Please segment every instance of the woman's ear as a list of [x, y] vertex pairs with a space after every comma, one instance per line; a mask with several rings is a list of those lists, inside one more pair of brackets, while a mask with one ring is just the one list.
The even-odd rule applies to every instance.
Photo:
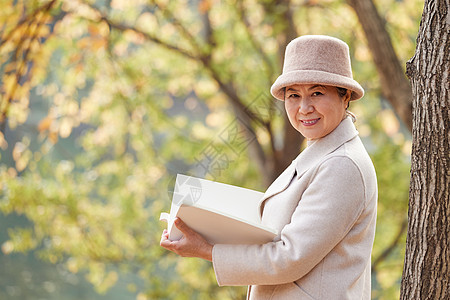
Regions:
[[345, 108], [347, 109], [349, 107], [349, 103], [352, 95], [352, 91], [351, 90], [347, 90], [347, 92], [343, 99], [345, 103]]

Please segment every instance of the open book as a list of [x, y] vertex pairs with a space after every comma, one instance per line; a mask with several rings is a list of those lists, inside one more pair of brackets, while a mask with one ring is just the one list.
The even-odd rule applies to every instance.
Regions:
[[213, 244], [221, 243], [234, 244], [260, 244], [272, 241], [277, 234], [276, 230], [261, 225], [259, 213], [258, 209], [259, 203], [263, 196], [263, 193], [243, 188], [189, 176], [178, 174], [176, 180], [170, 213], [161, 213], [160, 219], [168, 222], [169, 240], [177, 240], [181, 238], [182, 234], [173, 223], [177, 217], [181, 218], [188, 226], [200, 234], [209, 242]]

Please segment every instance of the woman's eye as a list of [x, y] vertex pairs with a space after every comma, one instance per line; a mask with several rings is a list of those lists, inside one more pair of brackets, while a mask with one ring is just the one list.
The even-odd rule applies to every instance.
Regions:
[[316, 91], [318, 92], [315, 92], [311, 95], [315, 96], [319, 96], [324, 94], [323, 93]]
[[289, 99], [294, 99], [300, 97], [296, 94], [291, 94], [289, 95], [288, 96]]

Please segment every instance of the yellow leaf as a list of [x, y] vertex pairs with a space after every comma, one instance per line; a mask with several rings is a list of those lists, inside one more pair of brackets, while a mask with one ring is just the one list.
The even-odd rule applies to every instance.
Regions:
[[70, 63], [74, 63], [80, 61], [82, 58], [81, 54], [77, 52], [78, 53], [71, 54], [69, 57], [69, 61]]
[[209, 113], [206, 118], [206, 124], [211, 127], [215, 127], [221, 124], [223, 124], [224, 120], [223, 114], [222, 117], [219, 113], [213, 112], [211, 113]]
[[16, 84], [16, 77], [13, 75], [5, 75], [3, 78], [3, 84], [5, 92], [6, 95], [10, 97], [13, 91]]
[[15, 93], [14, 98], [20, 102], [24, 107], [28, 107], [29, 101], [29, 90], [30, 92], [29, 82], [27, 82], [22, 85], [23, 86], [18, 85], [15, 91]]
[[96, 38], [92, 43], [91, 47], [92, 47], [93, 50], [98, 50], [106, 47], [106, 43], [107, 44], [105, 39], [100, 38]]
[[35, 53], [39, 51], [41, 47], [41, 45], [39, 41], [40, 40], [35, 39], [31, 41], [29, 49], [30, 49], [31, 53]]
[[106, 22], [102, 22], [97, 25], [98, 29], [98, 34], [103, 37], [108, 37], [110, 33], [110, 29], [107, 23]]
[[13, 245], [12, 241], [8, 241], [4, 243], [3, 243], [1, 248], [3, 253], [6, 255], [10, 254], [14, 249], [14, 243]]
[[50, 132], [49, 135], [49, 139], [51, 143], [56, 144], [58, 140], [58, 133], [56, 132]]
[[137, 44], [142, 44], [145, 40], [143, 34], [131, 30], [127, 30], [124, 32], [124, 36], [127, 41]]
[[198, 96], [205, 97], [212, 95], [217, 93], [219, 87], [218, 86], [215, 81], [210, 80], [206, 79], [199, 79], [199, 80], [195, 82], [194, 89], [194, 90]]
[[90, 43], [91, 43], [90, 38], [86, 37], [85, 37], [81, 39], [77, 42], [77, 46], [81, 49], [85, 49], [89, 47]]
[[136, 296], [136, 300], [147, 300], [149, 299], [144, 293], [140, 293]]
[[8, 171], [8, 175], [13, 178], [14, 178], [18, 175], [16, 170], [13, 168], [9, 168]]
[[199, 2], [198, 7], [199, 11], [203, 14], [210, 10], [212, 5], [210, 0], [203, 0]]
[[52, 124], [52, 119], [48, 116], [44, 118], [44, 119], [39, 122], [38, 127], [38, 131], [42, 133], [42, 132], [47, 130], [49, 129], [51, 124]]
[[7, 64], [4, 69], [4, 73], [6, 74], [10, 73], [15, 70], [17, 66], [16, 62], [13, 61], [13, 62]]
[[77, 273], [79, 269], [78, 264], [76, 260], [72, 258], [70, 258], [67, 262], [67, 267], [70, 272], [75, 274], [76, 273]]
[[12, 152], [13, 159], [16, 161], [18, 161], [22, 155], [26, 148], [25, 144], [24, 144], [21, 142], [17, 142], [14, 147], [14, 148]]
[[89, 34], [93, 36], [98, 35], [99, 35], [99, 29], [97, 25], [89, 24], [88, 29]]
[[4, 136], [2, 132], [0, 132], [0, 147], [2, 150], [6, 150], [8, 146], [8, 144], [4, 137]]
[[378, 114], [381, 119], [381, 123], [383, 128], [387, 135], [391, 137], [396, 134], [399, 130], [400, 126], [399, 122], [392, 110], [384, 110]]
[[110, 5], [111, 5], [112, 8], [118, 10], [124, 10], [127, 6], [127, 2], [129, 1], [119, 0], [113, 0]]
[[65, 118], [63, 119], [62, 119], [59, 130], [59, 133], [62, 138], [66, 138], [70, 136], [72, 129], [73, 125], [73, 121], [69, 118]]
[[158, 26], [158, 23], [156, 17], [152, 14], [148, 12], [145, 12], [139, 16], [136, 22], [136, 24], [137, 28], [144, 29], [148, 31], [152, 32], [156, 30]]
[[75, 68], [75, 73], [77, 74], [81, 73], [84, 69], [84, 65], [82, 63], [78, 63]]
[[49, 35], [50, 31], [49, 32], [49, 27], [46, 25], [41, 25], [37, 30], [36, 35], [39, 37], [44, 37]]
[[20, 144], [24, 146], [23, 147], [25, 147], [21, 142], [17, 143], [16, 142], [16, 146], [13, 151], [13, 155], [16, 165], [16, 169], [20, 172], [24, 170], [26, 168], [32, 157], [32, 155], [31, 151], [25, 148], [21, 149], [17, 149], [23, 146], [18, 147], [16, 147]]

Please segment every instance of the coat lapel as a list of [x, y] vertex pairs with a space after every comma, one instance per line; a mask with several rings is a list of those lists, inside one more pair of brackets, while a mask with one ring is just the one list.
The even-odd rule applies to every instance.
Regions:
[[282, 191], [287, 188], [293, 177], [296, 170], [295, 163], [295, 159], [288, 168], [284, 170], [282, 174], [271, 184], [264, 194], [264, 195], [261, 201], [263, 201], [268, 198]]
[[328, 154], [334, 151], [346, 142], [352, 139], [358, 135], [358, 133], [350, 117], [348, 117], [340, 123], [336, 129], [326, 136], [313, 142], [297, 156], [287, 168], [269, 187], [260, 201], [259, 205], [260, 217], [262, 213], [261, 208], [265, 200], [283, 191], [288, 187], [294, 176], [295, 173], [298, 180], [305, 172], [318, 163]]

